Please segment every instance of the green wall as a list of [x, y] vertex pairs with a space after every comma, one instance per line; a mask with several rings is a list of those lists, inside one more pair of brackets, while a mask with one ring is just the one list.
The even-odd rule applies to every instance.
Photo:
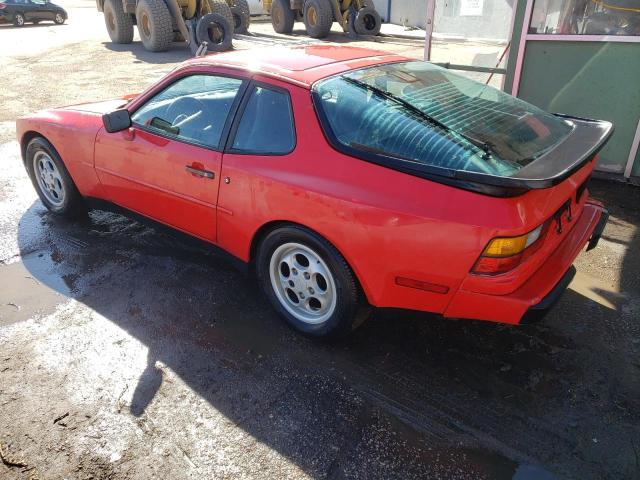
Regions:
[[[598, 169], [623, 174], [640, 114], [640, 43], [582, 42], [529, 41], [526, 46], [523, 68], [518, 96], [549, 111], [612, 121], [617, 129], [602, 153]], [[636, 160], [632, 174], [640, 175], [640, 161]]]

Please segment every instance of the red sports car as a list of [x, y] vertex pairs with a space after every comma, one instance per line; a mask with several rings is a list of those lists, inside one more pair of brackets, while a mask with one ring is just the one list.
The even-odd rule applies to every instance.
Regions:
[[518, 324], [532, 319], [550, 307], [571, 280], [574, 260], [584, 246], [595, 247], [608, 217], [601, 204], [589, 199], [586, 185], [596, 163], [597, 153], [613, 131], [610, 123], [547, 113], [518, 99], [434, 65], [372, 50], [325, 45], [234, 52], [192, 59], [137, 96], [43, 111], [17, 121], [17, 130], [25, 166], [43, 203], [54, 213], [73, 217], [89, 208], [115, 208], [164, 224], [222, 249], [246, 267], [251, 267], [274, 308], [297, 330], [316, 337], [346, 334], [366, 318], [372, 306], [422, 310], [453, 317]]

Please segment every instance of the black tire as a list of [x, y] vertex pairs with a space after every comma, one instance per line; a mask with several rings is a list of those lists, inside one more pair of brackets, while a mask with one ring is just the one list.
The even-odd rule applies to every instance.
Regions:
[[118, 44], [128, 44], [132, 42], [134, 34], [133, 21], [131, 15], [124, 12], [122, 0], [105, 0], [103, 10], [105, 24], [111, 41]]
[[[263, 291], [276, 311], [283, 317], [290, 326], [300, 333], [314, 338], [335, 339], [346, 336], [361, 324], [368, 317], [371, 310], [363, 294], [355, 275], [345, 260], [333, 245], [317, 234], [303, 227], [292, 225], [279, 228], [268, 233], [259, 245], [256, 258], [256, 272], [258, 281]], [[327, 267], [335, 286], [335, 306], [328, 317], [320, 323], [311, 323], [301, 320], [292, 314], [280, 299], [276, 290], [272, 283], [270, 272], [272, 256], [277, 255], [278, 249], [292, 243], [302, 245], [315, 253]]]
[[172, 24], [172, 17], [168, 8], [163, 0], [139, 0], [136, 9], [136, 16], [139, 35], [146, 50], [154, 52], [159, 52], [166, 51], [172, 42], [174, 35]]
[[379, 13], [372, 6], [365, 6], [357, 12], [355, 19], [354, 26], [356, 33], [360, 35], [367, 35], [374, 36], [379, 34], [382, 23]]
[[54, 23], [58, 25], [61, 25], [65, 23], [65, 19], [63, 15], [60, 13], [56, 13], [54, 17]]
[[247, 0], [233, 0], [233, 5], [231, 6], [231, 10], [233, 17], [234, 22], [233, 24], [235, 33], [242, 34], [247, 33], [250, 25], [250, 8]]
[[334, 21], [333, 10], [329, 0], [307, 0], [304, 5], [304, 22], [307, 33], [310, 37], [318, 39], [327, 37]]
[[224, 0], [206, 0], [208, 5], [208, 13], [215, 13], [220, 15], [224, 17], [233, 28], [234, 22], [233, 14], [230, 7], [228, 3]]
[[14, 14], [13, 19], [13, 25], [17, 27], [23, 27], [25, 23], [25, 18], [23, 14], [18, 12]]
[[[25, 152], [25, 167], [37, 193], [42, 202], [48, 210], [55, 214], [69, 218], [77, 218], [86, 215], [87, 210], [82, 197], [72, 179], [61, 158], [55, 149], [47, 140], [42, 137], [36, 137], [28, 143]], [[39, 152], [43, 152], [55, 166], [61, 177], [61, 184], [64, 189], [64, 199], [60, 205], [54, 204], [48, 199], [36, 177], [37, 175], [34, 164], [34, 160]]]
[[294, 12], [290, 7], [289, 0], [273, 0], [271, 8], [271, 21], [275, 32], [282, 34], [289, 34], [292, 32], [295, 20], [295, 16]]
[[199, 45], [203, 42], [207, 42], [207, 50], [213, 52], [220, 52], [232, 49], [233, 31], [233, 27], [222, 15], [215, 13], [208, 13], [199, 20], [196, 27], [196, 38]]

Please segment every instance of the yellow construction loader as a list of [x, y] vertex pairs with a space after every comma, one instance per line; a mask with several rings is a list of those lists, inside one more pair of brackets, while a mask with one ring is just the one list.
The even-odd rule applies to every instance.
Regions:
[[208, 51], [223, 51], [231, 48], [233, 33], [247, 33], [250, 21], [250, 12], [247, 0], [96, 0], [98, 11], [103, 12], [108, 33], [114, 43], [125, 44], [132, 43], [135, 25], [144, 46], [147, 50], [157, 52], [167, 50], [173, 41], [187, 42], [194, 53], [205, 42]]
[[263, 0], [263, 8], [271, 14], [271, 19], [273, 27], [276, 32], [286, 34], [291, 33], [295, 20], [304, 22], [307, 34], [314, 38], [323, 38], [328, 35], [334, 22], [338, 22], [342, 28], [344, 32], [360, 35], [377, 35], [381, 27], [381, 17], [375, 9], [371, 0]]

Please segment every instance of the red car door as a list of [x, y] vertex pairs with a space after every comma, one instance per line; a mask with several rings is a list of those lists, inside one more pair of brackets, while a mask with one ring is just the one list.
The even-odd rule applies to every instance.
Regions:
[[262, 214], [277, 215], [277, 210], [291, 200], [291, 187], [278, 181], [292, 174], [291, 163], [295, 164], [296, 133], [289, 89], [255, 82], [250, 84], [234, 121], [224, 158], [222, 172], [225, 182], [220, 191], [218, 210], [218, 245], [239, 258], [246, 258], [247, 252], [245, 247], [250, 244], [251, 236], [263, 221]]
[[208, 241], [216, 242], [216, 210], [222, 157], [221, 146], [223, 132], [238, 95], [243, 86], [243, 81], [236, 78], [203, 74], [193, 74], [181, 78], [153, 96], [132, 114], [132, 126], [129, 130], [110, 134], [102, 129], [97, 136], [95, 151], [95, 168], [109, 200], [116, 204]]

